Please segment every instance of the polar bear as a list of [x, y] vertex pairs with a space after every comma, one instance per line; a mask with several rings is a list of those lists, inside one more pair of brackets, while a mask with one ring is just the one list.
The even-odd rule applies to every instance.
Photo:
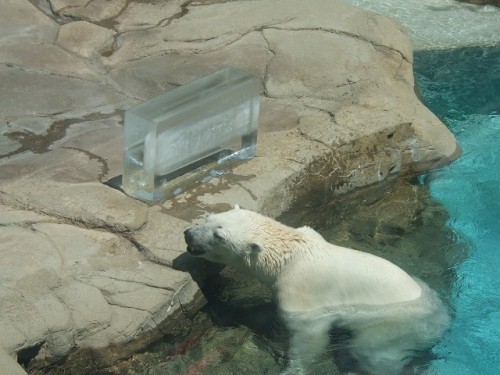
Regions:
[[187, 249], [191, 255], [231, 266], [252, 275], [270, 287], [284, 322], [292, 335], [289, 352], [289, 364], [284, 374], [304, 374], [319, 356], [326, 351], [331, 339], [330, 334], [332, 328], [345, 329], [351, 333], [348, 348], [360, 371], [383, 375], [398, 374], [415, 353], [429, 348], [441, 338], [449, 323], [447, 311], [435, 292], [423, 282], [411, 276], [394, 264], [382, 258], [363, 252], [330, 244], [319, 234], [310, 227], [292, 228], [257, 213], [237, 207], [230, 211], [210, 215], [205, 223], [188, 229], [184, 233]]

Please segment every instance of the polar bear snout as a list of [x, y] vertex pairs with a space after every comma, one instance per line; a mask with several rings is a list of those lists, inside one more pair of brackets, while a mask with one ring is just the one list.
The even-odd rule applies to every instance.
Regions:
[[184, 231], [184, 238], [187, 245], [187, 249], [188, 253], [194, 256], [200, 256], [206, 253], [207, 251], [200, 237], [199, 228], [193, 227], [194, 228], [189, 228]]
[[188, 245], [193, 242], [194, 238], [193, 231], [192, 233], [192, 228], [189, 228], [184, 231], [184, 237], [185, 241]]

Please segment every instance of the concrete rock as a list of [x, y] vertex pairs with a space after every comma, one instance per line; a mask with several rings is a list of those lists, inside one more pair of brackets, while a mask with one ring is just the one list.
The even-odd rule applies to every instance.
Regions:
[[[197, 288], [188, 274], [149, 263], [126, 238], [112, 233], [75, 227], [71, 225], [52, 223], [35, 223], [28, 228], [9, 226], [0, 228], [0, 254], [2, 258], [0, 277], [2, 286], [0, 290], [0, 302], [2, 306], [2, 322], [8, 322], [19, 331], [14, 331], [2, 343], [7, 352], [14, 352], [41, 344], [29, 362], [33, 365], [49, 363], [65, 356], [74, 348], [84, 346], [99, 347], [127, 343], [136, 335], [153, 329], [179, 308], [179, 304], [187, 305], [194, 298]], [[139, 311], [132, 320], [121, 309]], [[23, 248], [16, 247], [16, 237], [23, 238]], [[115, 319], [119, 310], [123, 319]], [[127, 332], [123, 331], [124, 322], [127, 322]]]
[[108, 0], [104, 2], [93, 0], [90, 1], [86, 0], [49, 0], [52, 9], [58, 15], [72, 19], [82, 19], [95, 22], [106, 20], [117, 16], [124, 8], [128, 0]]
[[0, 362], [2, 365], [2, 372], [3, 370], [6, 374], [13, 375], [25, 375], [26, 373], [16, 360], [16, 359], [12, 357], [4, 352], [0, 351]]
[[41, 12], [40, 12], [28, 1], [4, 0], [1, 5], [2, 11], [0, 14], [0, 42], [2, 45], [22, 43], [32, 43], [49, 42], [55, 39], [57, 32], [57, 25]]
[[65, 48], [86, 58], [92, 58], [98, 54], [103, 54], [111, 50], [114, 42], [114, 32], [106, 28], [98, 26], [89, 22], [83, 21], [77, 21], [61, 26], [58, 36], [58, 43]]
[[94, 81], [98, 80], [97, 74], [83, 61], [76, 58], [72, 55], [57, 47], [51, 44], [29, 43], [23, 44], [16, 44], [0, 46], [0, 63], [13, 67], [29, 70], [37, 71], [43, 74], [57, 75]]
[[[53, 215], [66, 221], [103, 228], [108, 228], [120, 232], [137, 229], [144, 225], [146, 219], [147, 207], [139, 202], [132, 199], [119, 192], [100, 183], [80, 183], [76, 184], [32, 179], [21, 179], [4, 186], [3, 193], [7, 195], [7, 201], [19, 207], [34, 209], [47, 214]], [[32, 195], [33, 189], [37, 189], [38, 194]]]
[[16, 209], [8, 206], [0, 205], [0, 211], [2, 214], [0, 217], [0, 226], [6, 226], [10, 225], [25, 226], [30, 225], [34, 223], [41, 222], [56, 222], [56, 220], [52, 217], [35, 212]]
[[190, 223], [165, 214], [157, 207], [149, 209], [147, 223], [138, 231], [133, 235], [134, 239], [150, 252], [158, 260], [167, 265], [172, 266], [173, 260], [181, 255], [184, 251], [185, 245], [183, 235], [184, 230], [190, 226]]
[[98, 182], [105, 166], [105, 161], [76, 148], [62, 148], [54, 151], [17, 160], [0, 167], [3, 177], [0, 200], [4, 200], [13, 206], [20, 208], [28, 208], [69, 222], [80, 223], [85, 225], [122, 231], [138, 229], [145, 223], [147, 214], [147, 205], [131, 198], [118, 191]]
[[58, 146], [63, 149], [73, 150], [87, 155], [89, 159], [98, 161], [100, 165], [100, 172], [97, 178], [98, 181], [103, 182], [122, 173], [123, 129], [121, 116], [117, 115], [107, 119], [92, 121], [79, 122], [71, 126], [66, 132], [70, 139], [64, 138], [58, 143], [53, 143], [54, 146]]
[[[20, 117], [29, 115], [31, 116], [53, 114], [68, 112], [74, 115], [103, 112], [112, 112], [117, 108], [122, 108], [127, 101], [126, 97], [106, 86], [95, 82], [31, 71], [27, 71], [11, 66], [0, 66], [0, 79], [2, 83], [2, 89], [0, 95], [1, 106], [0, 111], [1, 116], [8, 121], [14, 121]], [[18, 105], [20, 103], [30, 103], [30, 106]]]
[[[121, 64], [111, 71], [111, 75], [125, 92], [130, 96], [139, 98], [143, 100], [159, 94], [191, 81], [197, 77], [211, 73], [230, 62], [231, 66], [247, 71], [259, 77], [264, 77], [267, 63], [272, 57], [272, 53], [268, 50], [266, 41], [260, 32], [252, 32], [224, 48], [200, 54], [169, 54], [165, 56], [155, 56]], [[122, 53], [136, 53], [135, 49]], [[109, 58], [114, 59], [116, 54]]]
[[147, 29], [162, 26], [172, 21], [173, 17], [182, 13], [182, 6], [187, 2], [180, 0], [172, 0], [174, 1], [146, 3], [136, 2], [130, 2], [126, 8], [115, 20], [117, 32], [121, 32]]

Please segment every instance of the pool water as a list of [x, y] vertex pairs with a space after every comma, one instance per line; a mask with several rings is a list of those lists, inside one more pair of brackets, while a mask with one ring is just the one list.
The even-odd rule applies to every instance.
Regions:
[[495, 45], [499, 42], [500, 28], [500, 9], [492, 5], [473, 5], [466, 1], [448, 0], [346, 0], [352, 4], [373, 12], [385, 15], [397, 21], [404, 28], [412, 43], [414, 50], [429, 50], [448, 49], [466, 46], [489, 45]]
[[452, 287], [450, 300], [455, 312], [450, 331], [441, 343], [435, 347], [434, 352], [439, 358], [433, 361], [428, 374], [446, 375], [467, 374], [496, 375], [500, 373], [500, 66], [500, 47], [490, 48], [476, 47], [450, 50], [416, 53], [414, 67], [419, 88], [428, 107], [444, 121], [455, 135], [463, 151], [462, 157], [448, 167], [424, 177], [420, 180], [429, 186], [432, 197], [440, 202], [449, 213], [448, 225], [457, 240], [468, 248], [468, 257], [454, 267], [457, 277]]

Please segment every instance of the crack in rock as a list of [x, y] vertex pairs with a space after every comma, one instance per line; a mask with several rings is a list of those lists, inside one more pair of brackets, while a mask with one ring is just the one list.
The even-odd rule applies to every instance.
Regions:
[[106, 159], [102, 157], [87, 150], [79, 149], [81, 148], [66, 146], [61, 147], [65, 149], [74, 150], [80, 152], [89, 157], [90, 160], [96, 160], [100, 165], [101, 172], [98, 176], [98, 178], [99, 182], [103, 182], [104, 178], [109, 172], [109, 167]]
[[174, 20], [179, 19], [183, 17], [187, 14], [189, 13], [189, 5], [195, 0], [189, 0], [182, 4], [181, 5], [181, 10], [177, 13], [168, 18], [167, 22], [165, 25], [161, 25], [159, 26], [165, 27], [170, 25]]
[[271, 48], [270, 42], [266, 37], [263, 29], [262, 31], [260, 32], [262, 37], [266, 43], [266, 49], [270, 52], [272, 56], [271, 57], [267, 62], [265, 66], [264, 73], [263, 81], [264, 91], [263, 93], [265, 97], [272, 98], [267, 88], [270, 77], [269, 76], [269, 67], [271, 64], [276, 55], [275, 49]]
[[[29, 202], [25, 202], [18, 198], [11, 195], [4, 191], [0, 190], [0, 204], [17, 209], [28, 211], [55, 219], [60, 224], [68, 224], [79, 228], [97, 230], [102, 230], [122, 237], [133, 245], [143, 254], [143, 247], [131, 238], [132, 232], [139, 231], [147, 224], [147, 220], [142, 223], [138, 228], [132, 230], [126, 227], [120, 228], [115, 225], [108, 223], [101, 219], [95, 218], [95, 220], [85, 220], [74, 216], [70, 217], [42, 208], [30, 205]], [[152, 263], [156, 263], [164, 265], [170, 265], [160, 261], [155, 262], [151, 261]]]
[[323, 141], [319, 139], [314, 138], [307, 134], [299, 128], [297, 129], [299, 133], [299, 134], [307, 140], [316, 143], [318, 143], [328, 148], [328, 149], [332, 149], [332, 147]]
[[405, 55], [400, 51], [389, 46], [377, 43], [371, 40], [365, 38], [360, 35], [351, 33], [350, 32], [332, 29], [322, 28], [324, 27], [300, 28], [282, 28], [273, 26], [268, 29], [272, 29], [286, 31], [319, 31], [331, 34], [349, 37], [372, 45], [376, 47], [388, 49], [397, 53], [403, 58], [406, 62], [411, 63]]
[[[110, 29], [114, 29], [116, 33], [113, 37], [114, 41], [111, 48], [101, 54], [104, 57], [109, 57], [119, 50], [123, 41], [123, 35], [129, 33], [142, 32], [160, 27], [167, 27], [175, 20], [177, 20], [189, 13], [189, 5], [195, 0], [189, 0], [181, 4], [180, 5], [180, 11], [168, 17], [166, 17], [158, 21], [155, 25], [142, 28], [127, 30], [123, 30], [119, 32], [116, 29], [116, 20], [126, 11], [133, 0], [128, 0], [124, 7], [119, 13], [111, 18], [98, 22], [93, 22], [97, 25]], [[148, 56], [140, 56], [142, 58]], [[134, 62], [134, 59], [130, 60]]]
[[44, 14], [52, 20], [58, 24], [62, 25], [76, 20], [75, 18], [68, 16], [60, 14], [56, 12], [50, 0], [28, 0], [34, 7], [38, 9]]
[[[104, 273], [97, 273], [95, 274], [91, 274], [89, 278], [96, 277], [107, 279], [114, 281], [121, 282], [138, 285], [138, 288], [147, 287], [154, 289], [162, 290], [172, 292], [175, 294], [179, 292], [174, 288], [166, 286], [160, 286], [147, 282], [143, 280], [137, 280], [131, 279], [121, 278]], [[102, 286], [98, 286], [92, 283], [91, 280], [87, 280], [85, 283], [94, 287], [97, 287], [100, 291]], [[141, 275], [140, 273], [136, 272], [135, 275]], [[146, 278], [148, 276], [142, 275]], [[134, 291], [133, 289], [128, 291]], [[114, 294], [120, 294], [119, 292]]]
[[[138, 250], [138, 252], [142, 254], [147, 261], [155, 264], [163, 266], [172, 267], [172, 263], [171, 262], [161, 258], [154, 254], [150, 249], [143, 245], [138, 241], [133, 238], [132, 233], [128, 233], [123, 236]], [[147, 224], [147, 220], [146, 223], [141, 227], [143, 227]], [[140, 227], [137, 231], [138, 232], [140, 231]]]

